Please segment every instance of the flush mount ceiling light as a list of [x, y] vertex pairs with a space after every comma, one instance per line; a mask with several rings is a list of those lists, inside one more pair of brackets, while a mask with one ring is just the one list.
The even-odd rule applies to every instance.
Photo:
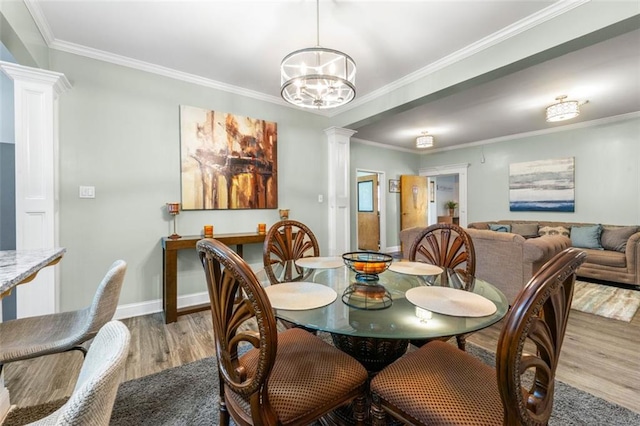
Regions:
[[567, 96], [563, 95], [556, 98], [558, 102], [546, 108], [546, 122], [554, 122], [566, 120], [574, 118], [580, 114], [578, 101], [573, 100], [569, 101], [566, 101]]
[[416, 138], [416, 148], [429, 148], [433, 146], [434, 142], [434, 138], [432, 135], [428, 135], [426, 131], [421, 133], [423, 134], [422, 135]]
[[284, 100], [294, 105], [306, 108], [328, 109], [344, 105], [351, 101], [355, 98], [355, 85], [356, 65], [351, 57], [339, 51], [320, 47], [319, 26], [319, 0], [317, 0], [317, 43], [316, 47], [302, 49], [292, 52], [281, 61], [281, 95]]

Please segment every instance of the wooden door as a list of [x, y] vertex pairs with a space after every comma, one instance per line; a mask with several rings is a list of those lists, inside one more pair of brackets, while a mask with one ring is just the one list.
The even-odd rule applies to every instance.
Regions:
[[380, 239], [379, 205], [378, 201], [379, 193], [379, 183], [377, 174], [358, 177], [357, 205], [358, 213], [357, 217], [358, 225], [358, 249], [378, 251]]
[[428, 226], [428, 181], [426, 176], [400, 175], [400, 181], [401, 199], [400, 214], [401, 219], [400, 230], [417, 226], [424, 227]]

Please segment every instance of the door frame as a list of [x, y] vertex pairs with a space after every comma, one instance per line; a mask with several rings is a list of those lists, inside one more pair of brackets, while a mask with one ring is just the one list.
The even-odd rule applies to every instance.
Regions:
[[[380, 251], [384, 252], [388, 251], [386, 233], [386, 193], [385, 188], [386, 180], [384, 171], [375, 170], [364, 168], [355, 168], [355, 186], [353, 194], [357, 194], [357, 189], [359, 173], [378, 174], [379, 192], [378, 206], [380, 214], [379, 218], [380, 222]], [[354, 212], [355, 216], [355, 224], [356, 246], [358, 239], [358, 222], [357, 207]]]
[[434, 167], [423, 168], [419, 169], [419, 176], [427, 176], [427, 178], [436, 177], [442, 175], [458, 175], [459, 179], [459, 204], [458, 208], [459, 214], [459, 223], [461, 227], [466, 227], [468, 223], [467, 212], [467, 197], [468, 193], [467, 170], [471, 163], [460, 163]]

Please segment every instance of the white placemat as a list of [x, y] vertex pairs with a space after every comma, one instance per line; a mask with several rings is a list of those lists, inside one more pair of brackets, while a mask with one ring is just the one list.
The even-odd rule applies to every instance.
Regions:
[[389, 266], [389, 270], [399, 273], [403, 274], [424, 276], [429, 275], [438, 275], [442, 273], [443, 269], [437, 266], [421, 262], [406, 262], [394, 262]]
[[343, 266], [344, 262], [342, 258], [336, 257], [305, 257], [295, 260], [295, 264], [301, 267], [307, 268], [318, 269], [328, 269], [337, 268]]
[[479, 317], [490, 315], [496, 312], [497, 308], [493, 302], [482, 296], [468, 291], [446, 287], [421, 286], [412, 288], [405, 293], [406, 298], [413, 304], [421, 308], [438, 313], [452, 316]]
[[305, 310], [317, 308], [331, 304], [337, 297], [337, 293], [331, 288], [321, 284], [310, 282], [291, 282], [272, 285], [265, 288], [268, 297], [273, 308], [277, 309], [292, 310]]

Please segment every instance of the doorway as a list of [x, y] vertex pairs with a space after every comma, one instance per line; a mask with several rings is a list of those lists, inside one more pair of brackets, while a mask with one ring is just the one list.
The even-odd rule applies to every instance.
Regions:
[[[430, 188], [430, 197], [431, 195], [431, 182], [434, 182], [434, 203], [428, 203], [431, 205], [435, 203], [444, 206], [444, 203], [450, 200], [438, 200], [435, 188], [437, 178], [446, 176], [454, 182], [457, 180], [458, 202], [457, 214], [458, 216], [458, 222], [461, 227], [466, 227], [468, 223], [467, 212], [467, 170], [470, 163], [463, 163], [431, 168], [424, 168], [419, 171], [420, 176], [426, 176], [429, 182]], [[437, 223], [437, 209], [433, 207], [432, 211], [436, 214], [435, 221], [433, 221], [432, 213], [429, 214], [429, 224]]]
[[386, 248], [386, 228], [385, 201], [384, 193], [381, 188], [381, 183], [385, 183], [385, 177], [384, 172], [362, 169], [356, 169], [356, 186], [355, 190], [356, 200], [356, 239], [357, 243], [356, 248], [362, 250], [380, 251]]

